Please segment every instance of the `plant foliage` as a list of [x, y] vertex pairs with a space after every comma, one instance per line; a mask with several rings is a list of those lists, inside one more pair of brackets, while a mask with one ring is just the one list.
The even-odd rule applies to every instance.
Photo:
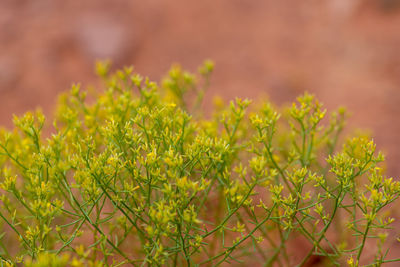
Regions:
[[[207, 60], [196, 75], [184, 71], [178, 66], [174, 66], [160, 86], [126, 68], [110, 74], [108, 63], [98, 63], [96, 68], [105, 85], [105, 91], [89, 94], [74, 84], [70, 93], [61, 96], [52, 127], [45, 127], [45, 116], [39, 111], [14, 118], [15, 130], [0, 132], [1, 229], [0, 254], [3, 266], [13, 266], [21, 261], [27, 266], [213, 266], [256, 262], [268, 266], [304, 266], [316, 256], [327, 265], [379, 265], [397, 260], [387, 258], [391, 241], [386, 232], [393, 220], [384, 208], [399, 198], [400, 184], [391, 178], [386, 178], [380, 165], [384, 158], [373, 142], [364, 136], [355, 136], [339, 142], [346, 115], [344, 109], [328, 114], [313, 95], [304, 94], [289, 108], [278, 109], [268, 102], [250, 105], [250, 101], [237, 99], [228, 105], [217, 99], [212, 116], [202, 116], [200, 107], [214, 65]], [[303, 249], [293, 257], [294, 247], [301, 241]]]

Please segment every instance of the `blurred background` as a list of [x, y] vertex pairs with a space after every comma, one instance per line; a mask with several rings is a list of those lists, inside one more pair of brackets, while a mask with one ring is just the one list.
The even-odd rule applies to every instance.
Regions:
[[400, 176], [400, 67], [400, 0], [309, 0], [305, 1], [287, 0], [203, 0], [199, 1], [157, 0], [136, 1], [128, 0], [0, 0], [0, 125], [11, 127], [12, 114], [20, 114], [29, 109], [41, 106], [46, 114], [50, 114], [54, 107], [57, 94], [68, 89], [72, 82], [80, 82], [85, 86], [96, 83], [93, 68], [95, 59], [111, 58], [114, 68], [132, 64], [138, 72], [158, 81], [174, 61], [193, 71], [203, 60], [209, 58], [217, 62], [207, 100], [214, 95], [220, 95], [229, 100], [236, 96], [254, 98], [267, 94], [273, 102], [281, 104], [293, 101], [300, 94], [306, 90], [314, 94], [331, 110], [344, 104], [352, 113], [350, 124], [353, 128], [371, 129], [372, 136], [388, 157], [388, 175]]

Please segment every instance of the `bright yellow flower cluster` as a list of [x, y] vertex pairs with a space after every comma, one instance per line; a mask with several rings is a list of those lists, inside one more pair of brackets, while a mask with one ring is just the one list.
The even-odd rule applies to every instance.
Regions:
[[[0, 212], [2, 232], [0, 243], [0, 258], [3, 265], [13, 266], [21, 262], [28, 266], [186, 266], [199, 265], [216, 266], [234, 261], [264, 262], [266, 266], [282, 266], [305, 265], [313, 254], [321, 257], [327, 264], [355, 266], [366, 263], [379, 265], [397, 259], [388, 259], [388, 230], [393, 220], [384, 208], [398, 199], [400, 192], [400, 183], [385, 176], [379, 164], [384, 158], [368, 138], [360, 136], [346, 140], [342, 149], [337, 149], [346, 116], [344, 109], [328, 114], [314, 96], [305, 93], [290, 108], [278, 109], [268, 102], [254, 105], [248, 100], [237, 99], [228, 105], [218, 98], [213, 114], [202, 115], [200, 107], [213, 70], [213, 63], [207, 60], [195, 75], [175, 65], [160, 85], [133, 72], [133, 68], [127, 68], [111, 73], [109, 63], [98, 63], [95, 69], [104, 82], [105, 90], [89, 93], [74, 85], [69, 93], [61, 96], [53, 124], [46, 122], [44, 115], [39, 111], [14, 118], [15, 130], [0, 130]], [[309, 250], [299, 262], [289, 256], [294, 247], [293, 239], [301, 235]], [[367, 244], [375, 244], [374, 256], [363, 249]]]

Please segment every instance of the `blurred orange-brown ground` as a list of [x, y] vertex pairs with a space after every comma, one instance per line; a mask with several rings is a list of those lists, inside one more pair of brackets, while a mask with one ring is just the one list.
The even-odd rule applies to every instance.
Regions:
[[375, 140], [388, 156], [388, 174], [400, 176], [400, 49], [400, 0], [333, 0], [327, 1], [221, 0], [217, 1], [149, 0], [144, 1], [112, 0], [89, 0], [85, 1], [69, 0], [0, 0], [0, 125], [11, 127], [12, 114], [18, 114], [41, 105], [46, 114], [50, 114], [55, 104], [57, 94], [68, 89], [72, 82], [80, 82], [84, 85], [94, 84], [96, 79], [92, 71], [95, 59], [110, 58], [116, 67], [133, 64], [137, 71], [158, 81], [174, 61], [193, 71], [207, 57], [217, 62], [207, 100], [213, 95], [223, 95], [227, 100], [237, 96], [255, 98], [261, 95], [269, 95], [272, 101], [279, 103], [289, 102], [306, 90], [315, 94], [330, 109], [344, 105], [353, 113], [349, 124], [354, 128], [371, 128]]

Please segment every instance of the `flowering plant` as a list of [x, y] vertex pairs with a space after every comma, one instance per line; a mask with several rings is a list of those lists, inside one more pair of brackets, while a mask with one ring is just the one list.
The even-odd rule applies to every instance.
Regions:
[[[343, 108], [329, 115], [312, 95], [304, 94], [288, 109], [278, 109], [268, 102], [250, 107], [250, 100], [237, 99], [226, 106], [219, 100], [209, 119], [198, 111], [214, 65], [207, 60], [195, 76], [175, 65], [160, 86], [126, 68], [110, 74], [108, 63], [98, 63], [96, 69], [107, 88], [102, 92], [88, 94], [75, 84], [70, 93], [61, 96], [53, 124], [45, 128], [45, 117], [40, 111], [13, 118], [16, 127], [13, 131], [0, 130], [1, 229], [0, 254], [2, 265], [13, 266], [23, 261], [27, 266], [214, 266], [239, 262], [261, 262], [266, 266], [305, 266], [317, 258], [327, 264], [357, 266], [361, 264], [379, 265], [398, 260], [387, 257], [392, 240], [387, 233], [393, 220], [385, 208], [400, 196], [400, 183], [384, 176], [380, 163], [385, 159], [373, 142], [364, 136], [351, 137], [342, 142], [339, 138], [345, 124], [346, 114]], [[304, 242], [302, 255], [292, 256], [297, 240]]]

